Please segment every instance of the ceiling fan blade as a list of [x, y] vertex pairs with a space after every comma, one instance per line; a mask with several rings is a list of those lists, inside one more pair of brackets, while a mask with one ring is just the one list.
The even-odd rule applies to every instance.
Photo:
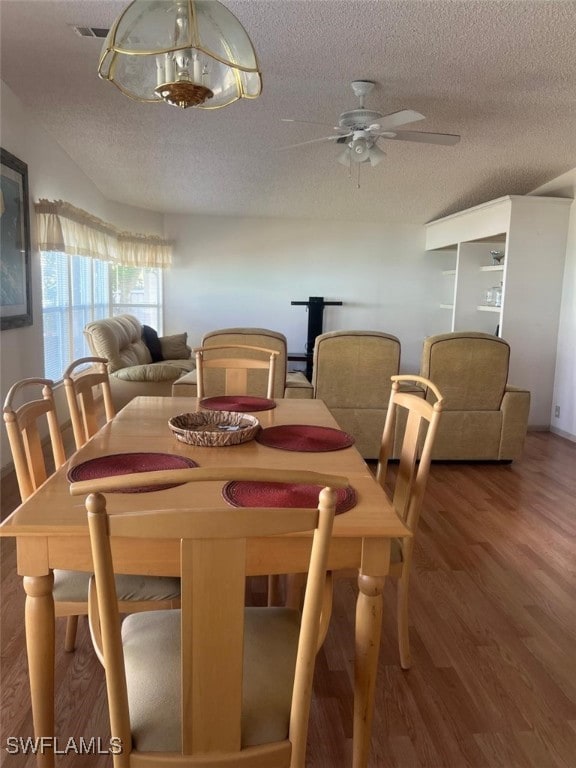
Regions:
[[378, 130], [387, 131], [403, 125], [425, 119], [425, 116], [413, 110], [402, 110], [397, 112], [386, 115], [381, 118], [376, 125], [378, 126]]
[[399, 131], [394, 135], [382, 136], [382, 138], [393, 140], [406, 141], [444, 145], [455, 145], [461, 140], [459, 135], [409, 131]]
[[303, 120], [287, 118], [280, 118], [281, 122], [309, 124], [326, 126], [333, 127], [331, 123], [327, 123], [307, 120]]
[[284, 150], [288, 149], [302, 146], [315, 143], [327, 141], [336, 141], [344, 137], [337, 135], [327, 137], [323, 137], [285, 146], [279, 148], [279, 150]]

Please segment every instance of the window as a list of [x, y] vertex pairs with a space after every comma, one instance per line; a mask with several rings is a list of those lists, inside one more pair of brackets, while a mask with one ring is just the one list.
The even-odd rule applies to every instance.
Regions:
[[65, 369], [73, 360], [91, 354], [82, 332], [85, 326], [90, 321], [126, 313], [135, 315], [141, 322], [161, 331], [162, 305], [162, 277], [160, 268], [125, 266], [85, 256], [72, 256], [56, 251], [43, 251], [41, 255], [44, 351], [44, 368], [45, 376], [55, 381], [60, 380]]

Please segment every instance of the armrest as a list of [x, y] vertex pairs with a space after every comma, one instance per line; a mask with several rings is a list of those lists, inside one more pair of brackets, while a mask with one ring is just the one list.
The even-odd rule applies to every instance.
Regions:
[[527, 430], [530, 405], [530, 391], [518, 387], [506, 386], [500, 409], [502, 413], [502, 429], [499, 454], [499, 458], [503, 460], [512, 460], [520, 456]]

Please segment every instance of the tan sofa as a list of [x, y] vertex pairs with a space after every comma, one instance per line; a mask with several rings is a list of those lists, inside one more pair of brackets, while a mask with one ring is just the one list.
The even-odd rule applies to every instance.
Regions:
[[314, 396], [323, 400], [342, 429], [353, 435], [358, 449], [365, 459], [378, 459], [391, 389], [391, 376], [399, 373], [401, 346], [397, 337], [378, 331], [351, 330], [330, 332], [319, 335], [315, 342], [313, 366]]
[[435, 460], [491, 460], [510, 461], [520, 457], [527, 429], [531, 392], [508, 384], [510, 346], [504, 339], [478, 332], [457, 332], [427, 337], [423, 345], [420, 373], [438, 386], [444, 398], [443, 412], [432, 455]]
[[[279, 332], [261, 328], [236, 327], [215, 330], [205, 334], [202, 340], [203, 347], [231, 344], [236, 345], [250, 345], [278, 351], [279, 355], [276, 362], [275, 373], [274, 391], [276, 397], [311, 399], [313, 391], [312, 385], [301, 372], [287, 372], [287, 341], [285, 336]], [[196, 370], [173, 383], [172, 392], [174, 396], [183, 395], [196, 397]], [[257, 396], [265, 396], [267, 375], [257, 376], [263, 372], [253, 371], [253, 378], [249, 383], [249, 394]], [[213, 376], [208, 387], [211, 394], [221, 394], [224, 390], [224, 381], [222, 375], [220, 383]], [[220, 372], [210, 371], [214, 375]]]
[[137, 318], [131, 315], [126, 314], [93, 322], [86, 325], [84, 332], [92, 354], [107, 359], [113, 400], [115, 406], [118, 410], [137, 395], [171, 396], [173, 383], [195, 368], [195, 363], [191, 356], [191, 349], [187, 344], [187, 333], [157, 338], [159, 348], [158, 353], [163, 359], [153, 363], [152, 354], [143, 337], [143, 326]]

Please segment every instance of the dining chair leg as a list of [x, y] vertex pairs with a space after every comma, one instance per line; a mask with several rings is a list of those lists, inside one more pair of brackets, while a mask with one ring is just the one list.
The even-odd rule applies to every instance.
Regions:
[[282, 605], [282, 591], [281, 576], [277, 574], [268, 575], [268, 587], [267, 604], [269, 607]]
[[78, 621], [78, 615], [71, 615], [67, 617], [66, 631], [65, 638], [65, 643], [64, 647], [66, 652], [73, 652], [75, 648], [75, 644], [77, 631]]
[[409, 669], [411, 666], [411, 659], [409, 637], [408, 604], [408, 598], [409, 594], [408, 585], [409, 578], [407, 574], [397, 579], [397, 610], [398, 638], [400, 661], [402, 669]]

